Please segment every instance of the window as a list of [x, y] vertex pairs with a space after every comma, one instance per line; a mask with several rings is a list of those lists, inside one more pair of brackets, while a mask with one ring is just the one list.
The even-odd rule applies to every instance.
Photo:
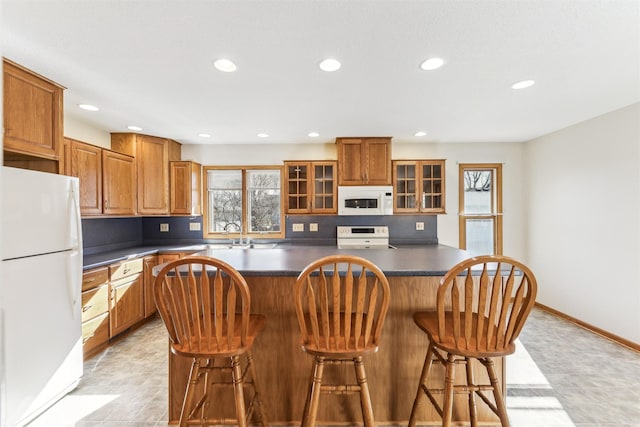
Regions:
[[281, 223], [283, 219], [281, 185], [282, 168], [276, 166], [259, 168], [243, 167], [205, 167], [206, 192], [205, 197], [205, 227], [204, 238], [231, 237], [242, 235], [258, 236], [282, 237], [284, 228]]
[[459, 164], [459, 171], [459, 244], [460, 248], [470, 251], [473, 255], [502, 254], [502, 201], [501, 186], [502, 164]]

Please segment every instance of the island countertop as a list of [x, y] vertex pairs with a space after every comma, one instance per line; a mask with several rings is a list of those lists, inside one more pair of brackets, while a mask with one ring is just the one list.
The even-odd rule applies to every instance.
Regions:
[[335, 254], [346, 254], [360, 256], [373, 262], [388, 276], [442, 276], [455, 264], [469, 257], [468, 253], [459, 249], [443, 245], [408, 246], [395, 249], [339, 249], [333, 246], [315, 246], [279, 245], [269, 249], [243, 249], [237, 248], [231, 249], [210, 247], [193, 255], [207, 256], [220, 259], [230, 264], [245, 276], [296, 276], [311, 262], [322, 257]]

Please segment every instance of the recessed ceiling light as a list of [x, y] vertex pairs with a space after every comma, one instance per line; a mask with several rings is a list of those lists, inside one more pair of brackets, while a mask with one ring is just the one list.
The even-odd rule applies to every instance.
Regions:
[[77, 106], [81, 109], [89, 111], [99, 111], [99, 108], [96, 106], [88, 104], [80, 104]]
[[199, 133], [198, 136], [202, 138], [210, 138], [211, 136], [210, 134], [204, 133]]
[[331, 58], [329, 58], [324, 60], [319, 63], [319, 68], [324, 71], [331, 72], [338, 70], [341, 66], [341, 64], [338, 60]]
[[127, 127], [129, 130], [136, 131], [142, 131], [143, 129], [141, 127], [133, 125], [131, 125]]
[[523, 80], [512, 85], [512, 89], [522, 89], [530, 87], [534, 85], [535, 83], [535, 81], [531, 80]]
[[419, 131], [414, 133], [414, 136], [419, 137], [426, 136], [426, 132], [422, 131]]
[[224, 72], [233, 72], [237, 70], [237, 66], [230, 60], [228, 59], [222, 58], [214, 61], [213, 65], [217, 69]]
[[318, 137], [319, 135], [319, 133], [317, 132], [312, 132], [308, 133], [308, 136], [311, 137]]
[[266, 133], [260, 133], [256, 135], [259, 137], [262, 138], [267, 138], [270, 136]]
[[444, 65], [444, 60], [440, 58], [436, 57], [435, 57], [427, 59], [420, 64], [420, 67], [422, 70], [429, 71], [437, 69]]

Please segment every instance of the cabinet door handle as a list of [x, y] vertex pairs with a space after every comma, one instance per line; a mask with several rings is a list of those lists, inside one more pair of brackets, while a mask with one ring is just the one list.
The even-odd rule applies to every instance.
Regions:
[[90, 304], [85, 306], [82, 308], [83, 313], [84, 312], [85, 312], [89, 310], [93, 307], [93, 304]]

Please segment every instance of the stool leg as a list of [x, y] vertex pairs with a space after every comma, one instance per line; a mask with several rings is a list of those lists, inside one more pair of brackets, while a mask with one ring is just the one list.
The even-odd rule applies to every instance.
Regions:
[[[469, 411], [470, 417], [471, 427], [477, 427], [478, 423], [477, 416], [477, 411], [475, 397], [475, 391], [469, 391], [468, 401]], [[474, 360], [467, 357], [465, 357], [465, 361], [467, 382], [467, 386], [475, 386], [473, 368], [472, 364]]]
[[235, 396], [236, 416], [238, 421], [238, 427], [247, 427], [246, 413], [243, 388], [243, 379], [239, 356], [231, 356], [232, 374], [233, 382], [234, 386]]
[[268, 426], [268, 420], [266, 415], [266, 411], [263, 403], [255, 367], [253, 362], [253, 358], [252, 354], [249, 350], [246, 355], [253, 383], [256, 402], [259, 412], [261, 420], [261, 425], [264, 427]]
[[442, 427], [450, 427], [452, 415], [452, 410], [453, 406], [455, 371], [454, 356], [449, 353], [447, 357], [445, 380], [445, 387], [443, 399], [443, 418]]
[[365, 427], [374, 427], [374, 418], [366, 374], [363, 362], [362, 357], [357, 357], [353, 359], [357, 381], [360, 388], [360, 395], [362, 415]]
[[180, 416], [179, 427], [186, 427], [187, 423], [190, 413], [194, 395], [198, 379], [201, 361], [199, 358], [194, 358], [192, 364], [189, 379], [187, 384], [184, 398]]
[[500, 389], [500, 385], [498, 381], [495, 373], [493, 360], [489, 358], [485, 358], [485, 365], [493, 390], [494, 398], [496, 402], [496, 406], [498, 410], [497, 414], [500, 418], [502, 427], [509, 427], [510, 425], [505, 404]]
[[409, 421], [409, 427], [415, 427], [416, 423], [417, 411], [424, 401], [426, 397], [426, 393], [424, 392], [423, 387], [427, 388], [427, 381], [429, 372], [432, 365], [433, 359], [433, 347], [430, 342], [428, 349], [418, 386], [411, 413]]
[[324, 366], [324, 357], [315, 356], [314, 359], [314, 364], [311, 385], [309, 391], [307, 403], [305, 405], [305, 413], [303, 414], [302, 427], [314, 427], [315, 425], [322, 381]]

